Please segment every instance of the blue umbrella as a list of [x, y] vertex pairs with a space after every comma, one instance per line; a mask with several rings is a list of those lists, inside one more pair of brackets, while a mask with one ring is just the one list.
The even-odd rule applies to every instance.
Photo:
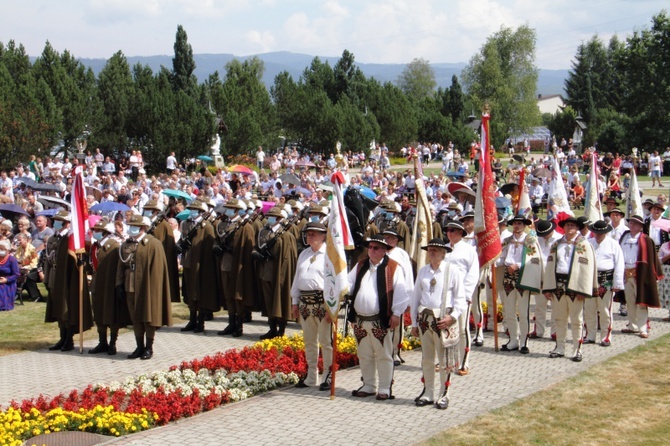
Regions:
[[36, 213], [36, 216], [42, 216], [53, 217], [57, 212], [58, 214], [59, 209], [46, 209]]
[[95, 205], [90, 208], [90, 211], [97, 212], [101, 212], [105, 213], [115, 211], [126, 211], [131, 208], [125, 204], [117, 202], [110, 201], [106, 201]]
[[290, 189], [284, 194], [290, 194], [299, 193], [303, 194], [307, 198], [311, 197], [313, 193], [309, 190], [305, 188], [301, 187], [295, 187], [297, 188]]
[[179, 190], [170, 189], [166, 189], [162, 191], [164, 195], [168, 196], [169, 197], [182, 198], [188, 201], [192, 201], [193, 199], [189, 194], [183, 191]]
[[205, 155], [202, 155], [197, 157], [197, 159], [198, 159], [205, 162], [210, 162], [214, 160], [210, 157]]
[[464, 177], [465, 175], [466, 174], [456, 171], [450, 171], [449, 173], [448, 171], [446, 175], [450, 177]]
[[182, 211], [176, 215], [176, 218], [181, 221], [186, 219], [188, 218], [190, 214], [190, 210], [185, 210], [183, 211]]
[[366, 197], [372, 199], [376, 199], [377, 195], [373, 190], [366, 186], [361, 186], [360, 189], [361, 194]]

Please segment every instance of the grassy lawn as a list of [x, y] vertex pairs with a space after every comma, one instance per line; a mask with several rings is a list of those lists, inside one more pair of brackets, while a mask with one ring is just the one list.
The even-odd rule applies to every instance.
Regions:
[[670, 355], [670, 334], [595, 366], [589, 370], [517, 402], [479, 417], [465, 424], [446, 431], [424, 442], [422, 446], [437, 445], [610, 445], [664, 445], [670, 443], [670, 370], [668, 359]]
[[[26, 292], [24, 295], [24, 305], [19, 305], [17, 300], [13, 311], [0, 312], [0, 325], [2, 329], [2, 339], [0, 339], [0, 356], [11, 354], [26, 350], [31, 351], [45, 348], [57, 342], [59, 338], [59, 331], [56, 323], [44, 323], [46, 304], [42, 302], [35, 303], [29, 300]], [[188, 319], [188, 307], [182, 303], [172, 303], [173, 323], [178, 324]], [[84, 333], [84, 340], [97, 339], [97, 332], [94, 328]], [[38, 284], [43, 295], [47, 296], [42, 284]], [[75, 344], [78, 345], [78, 335], [75, 335]], [[124, 334], [128, 329], [120, 331]]]

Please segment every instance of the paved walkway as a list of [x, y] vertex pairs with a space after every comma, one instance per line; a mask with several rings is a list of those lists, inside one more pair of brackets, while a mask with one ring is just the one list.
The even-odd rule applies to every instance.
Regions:
[[[454, 376], [450, 409], [442, 412], [431, 407], [417, 408], [412, 401], [421, 392], [420, 352], [405, 352], [406, 363], [396, 370], [394, 390], [396, 400], [383, 402], [350, 397], [350, 392], [360, 386], [358, 367], [338, 372], [336, 398], [331, 401], [326, 393], [313, 389], [281, 389], [162, 427], [118, 439], [104, 439], [104, 444], [121, 445], [233, 444], [238, 445], [277, 444], [306, 445], [320, 444], [365, 445], [414, 444], [447, 429], [561, 381], [613, 356], [647, 342], [637, 336], [619, 334], [625, 322], [617, 314], [612, 347], [608, 348], [592, 345], [584, 346], [584, 362], [575, 363], [566, 358], [549, 359], [547, 354], [555, 345], [548, 339], [530, 341], [531, 354], [494, 352], [492, 335], [488, 332], [484, 347], [474, 349], [471, 361], [471, 374], [465, 377]], [[55, 353], [44, 350], [0, 357], [0, 372], [16, 379], [0, 381], [0, 403], [5, 405], [12, 399], [20, 400], [42, 394], [51, 395], [83, 388], [89, 383], [118, 381], [128, 376], [165, 369], [182, 361], [253, 343], [267, 328], [256, 314], [257, 321], [245, 325], [245, 335], [238, 339], [216, 336], [214, 332], [223, 328], [227, 318], [220, 316], [208, 323], [206, 335], [182, 334], [177, 326], [157, 332], [154, 357], [151, 361], [125, 360], [125, 355], [134, 349], [134, 341], [131, 333], [121, 336], [118, 343], [119, 354], [114, 357], [76, 353]], [[652, 339], [670, 332], [670, 324], [659, 320], [668, 314], [665, 310], [651, 310]], [[95, 345], [94, 340], [85, 344], [86, 350]], [[297, 329], [297, 324], [289, 324], [290, 331]], [[501, 335], [501, 345], [506, 341]]]

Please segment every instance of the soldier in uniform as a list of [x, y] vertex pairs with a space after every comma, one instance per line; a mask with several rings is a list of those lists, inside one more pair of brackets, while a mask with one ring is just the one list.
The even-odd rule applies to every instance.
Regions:
[[145, 205], [143, 209], [143, 216], [148, 217], [151, 222], [151, 226], [147, 232], [148, 234], [152, 235], [160, 241], [163, 245], [168, 266], [170, 286], [170, 296], [171, 302], [180, 302], [179, 268], [178, 267], [176, 244], [172, 227], [166, 218], [162, 204], [154, 200], [149, 200]]
[[[116, 236], [113, 222], [101, 218], [92, 229], [94, 242], [91, 246], [91, 264], [93, 271], [91, 287], [92, 291], [92, 301], [94, 320], [97, 327], [99, 339], [99, 344], [88, 352], [94, 354], [106, 352], [110, 355], [115, 355], [119, 328], [132, 324], [126, 303], [118, 299], [115, 292], [116, 276], [119, 260], [119, 247], [123, 240]], [[110, 340], [107, 342], [107, 328], [110, 328]]]
[[[332, 327], [329, 313], [324, 304], [323, 292], [324, 282], [324, 271], [326, 248], [325, 242], [327, 229], [321, 222], [308, 222], [302, 230], [308, 247], [298, 257], [295, 277], [291, 286], [292, 309], [293, 317], [300, 321], [304, 334], [305, 354], [308, 365], [307, 377], [301, 380], [295, 387], [319, 386], [319, 390], [325, 391], [330, 389], [330, 382], [332, 358]], [[320, 382], [318, 371], [319, 344], [321, 344], [324, 372], [327, 376]]]
[[182, 255], [184, 301], [189, 305], [189, 321], [186, 326], [181, 329], [182, 332], [192, 331], [196, 333], [203, 333], [205, 329], [205, 319], [208, 313], [212, 313], [218, 311], [220, 307], [217, 283], [216, 261], [213, 249], [216, 237], [213, 225], [209, 221], [209, 209], [206, 203], [200, 200], [196, 200], [187, 206], [191, 213], [187, 222], [189, 227], [186, 231], [182, 230], [182, 234], [190, 243], [190, 247]]
[[292, 316], [290, 293], [291, 285], [294, 275], [297, 258], [296, 241], [292, 233], [284, 227], [283, 222], [287, 216], [286, 212], [276, 205], [267, 212], [265, 225], [258, 235], [258, 240], [253, 255], [259, 267], [259, 275], [265, 312], [268, 318], [269, 331], [260, 337], [263, 339], [270, 339], [279, 336], [283, 336], [287, 322]]
[[[68, 235], [71, 216], [68, 212], [60, 210], [53, 218], [54, 222], [54, 235], [50, 237], [47, 242], [45, 255], [46, 261], [44, 272], [49, 293], [47, 298], [45, 322], [58, 322], [60, 333], [60, 340], [52, 346], [48, 350], [70, 351], [74, 349], [73, 335], [79, 332], [79, 315], [80, 305], [79, 292], [80, 270], [77, 265], [77, 258], [68, 250]], [[93, 321], [87, 280], [83, 280], [83, 331], [89, 330], [93, 325]]]
[[253, 262], [251, 258], [254, 242], [254, 231], [247, 214], [247, 206], [244, 201], [232, 197], [223, 206], [224, 219], [217, 224], [216, 228], [217, 240], [214, 246], [214, 252], [219, 259], [221, 286], [224, 300], [223, 305], [229, 315], [229, 324], [225, 329], [216, 333], [220, 335], [227, 335], [231, 334], [235, 337], [242, 337], [245, 314], [254, 307], [255, 285], [253, 266]]
[[410, 241], [410, 232], [406, 223], [399, 218], [400, 206], [397, 202], [389, 201], [380, 207], [382, 207], [377, 226], [380, 233], [387, 229], [394, 229], [398, 236], [398, 242], [397, 247], [405, 250], [409, 249]]
[[128, 359], [140, 358], [144, 360], [150, 359], [153, 355], [153, 343], [157, 327], [172, 325], [171, 312], [170, 289], [167, 263], [162, 243], [152, 236], [145, 233], [150, 226], [150, 221], [139, 215], [134, 215], [127, 221], [129, 238], [122, 244], [119, 250], [120, 261], [118, 265], [116, 277], [116, 291], [119, 299], [125, 299], [131, 316], [136, 343], [136, 349], [129, 355]]

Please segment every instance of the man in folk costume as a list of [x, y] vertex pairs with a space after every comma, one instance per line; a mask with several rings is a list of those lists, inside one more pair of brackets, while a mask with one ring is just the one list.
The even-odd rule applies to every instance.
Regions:
[[276, 205], [266, 213], [266, 224], [258, 235], [258, 242], [252, 255], [258, 264], [261, 290], [263, 295], [264, 311], [268, 318], [269, 331], [261, 336], [260, 340], [269, 339], [284, 335], [286, 325], [288, 320], [292, 318], [291, 299], [290, 291], [297, 261], [297, 244], [294, 236], [290, 231], [284, 229], [283, 222], [287, 215], [286, 211]]
[[[119, 328], [132, 324], [127, 304], [117, 298], [115, 291], [116, 277], [119, 260], [119, 247], [123, 240], [115, 234], [115, 228], [113, 223], [105, 219], [100, 219], [92, 229], [94, 241], [91, 246], [91, 264], [93, 271], [91, 284], [92, 292], [92, 304], [94, 319], [97, 327], [99, 338], [99, 344], [88, 352], [92, 354], [102, 353], [106, 352], [110, 355], [116, 355], [116, 343], [118, 336]], [[110, 331], [110, 340], [107, 342], [107, 327]]]
[[[382, 233], [384, 240], [391, 248], [387, 251], [387, 255], [398, 263], [402, 269], [405, 277], [406, 284], [405, 284], [408, 295], [411, 295], [414, 285], [414, 276], [412, 262], [407, 252], [403, 249], [397, 247], [399, 239], [399, 237], [394, 228], [387, 228]], [[404, 361], [400, 356], [400, 349], [403, 341], [404, 333], [404, 321], [401, 317], [400, 327], [394, 333], [393, 343], [394, 347], [393, 355], [394, 359], [394, 366], [400, 366]]]
[[143, 216], [148, 217], [151, 223], [151, 228], [146, 232], [159, 240], [163, 245], [168, 266], [170, 286], [170, 296], [171, 302], [180, 302], [179, 268], [177, 258], [176, 244], [172, 227], [167, 220], [164, 212], [163, 205], [155, 200], [150, 200], [143, 206]]
[[598, 297], [586, 300], [584, 306], [584, 315], [586, 330], [584, 343], [589, 344], [596, 342], [596, 334], [599, 324], [601, 331], [601, 346], [607, 347], [611, 345], [612, 318], [611, 314], [612, 298], [614, 293], [624, 289], [624, 260], [622, 248], [618, 243], [606, 235], [612, 230], [612, 226], [604, 221], [599, 220], [588, 226], [594, 237], [588, 239], [595, 251], [598, 274]]
[[[467, 308], [467, 304], [463, 286], [463, 274], [459, 268], [453, 268], [445, 258], [450, 249], [441, 238], [433, 238], [423, 249], [428, 251], [428, 264], [421, 268], [417, 274], [417, 278], [410, 301], [410, 311], [412, 322], [412, 336], [420, 336], [422, 348], [422, 366], [424, 390], [420, 396], [415, 399], [416, 406], [421, 407], [434, 404], [439, 409], [447, 409], [449, 402], [449, 393], [451, 373], [458, 370], [460, 353], [457, 344], [445, 348], [441, 339], [441, 331], [451, 326]], [[435, 402], [435, 371], [436, 356], [439, 363], [440, 381], [439, 399]]]
[[[501, 347], [501, 350], [506, 352], [518, 350], [523, 354], [529, 354], [528, 342], [530, 325], [530, 292], [539, 293], [541, 289], [542, 269], [541, 250], [536, 237], [526, 234], [525, 229], [533, 222], [523, 215], [518, 215], [508, 221], [513, 227], [513, 234], [503, 241], [502, 254], [497, 261], [504, 266], [503, 286], [505, 293], [503, 305], [504, 317], [507, 321], [506, 327], [509, 333], [509, 342]], [[519, 316], [519, 320], [517, 323], [517, 311]]]
[[665, 208], [662, 204], [657, 202], [652, 204], [650, 208], [650, 216], [645, 219], [644, 234], [648, 235], [654, 243], [656, 251], [657, 253], [662, 244], [670, 240], [670, 234], [666, 231], [661, 229], [653, 224], [651, 224], [661, 219]]
[[368, 250], [368, 259], [361, 260], [349, 273], [348, 278], [352, 292], [347, 319], [352, 323], [357, 343], [357, 351], [362, 377], [363, 385], [351, 393], [356, 397], [365, 397], [376, 395], [377, 400], [386, 400], [392, 398], [392, 385], [394, 368], [393, 361], [393, 331], [399, 327], [401, 318], [409, 303], [409, 297], [405, 288], [405, 279], [403, 271], [396, 261], [389, 258], [386, 254], [390, 246], [384, 240], [382, 234], [376, 234], [364, 242]]
[[255, 297], [253, 262], [251, 258], [254, 244], [254, 230], [249, 221], [246, 202], [232, 197], [224, 205], [224, 221], [218, 222], [216, 229], [217, 238], [213, 248], [219, 262], [219, 270], [220, 284], [223, 295], [223, 306], [228, 311], [229, 325], [216, 334], [221, 335], [231, 335], [235, 337], [243, 336], [243, 326], [245, 314], [254, 307], [254, 295]]
[[476, 287], [479, 282], [479, 261], [477, 252], [475, 248], [463, 239], [467, 234], [461, 222], [459, 221], [450, 221], [445, 227], [445, 231], [449, 240], [449, 245], [452, 249], [449, 259], [450, 264], [460, 269], [464, 279], [464, 288], [467, 304], [466, 310], [459, 315], [459, 327], [460, 331], [459, 342], [459, 349], [463, 354], [463, 358], [461, 362], [461, 367], [457, 373], [460, 375], [467, 375], [469, 372], [469, 360], [471, 344], [471, 339], [469, 327], [469, 320], [470, 308], [472, 304], [472, 297]]
[[136, 349], [129, 355], [128, 359], [140, 358], [144, 360], [152, 359], [153, 353], [153, 345], [156, 329], [162, 326], [172, 326], [170, 292], [167, 262], [162, 244], [152, 236], [145, 233], [150, 226], [150, 221], [139, 215], [135, 215], [127, 222], [129, 238], [119, 247], [120, 261], [118, 265], [116, 277], [116, 291], [119, 298], [126, 300], [133, 325], [133, 330], [136, 342]]
[[[330, 383], [332, 359], [332, 323], [329, 312], [325, 306], [323, 297], [325, 257], [326, 253], [326, 226], [319, 222], [309, 222], [302, 228], [307, 247], [298, 257], [295, 276], [291, 287], [292, 309], [293, 317], [300, 322], [302, 328], [305, 347], [305, 355], [308, 366], [306, 378], [300, 380], [296, 387], [318, 386], [321, 391], [330, 390]], [[319, 344], [321, 344], [323, 363], [323, 368], [325, 375], [323, 382], [320, 381], [318, 370]]]
[[[625, 214], [621, 209], [615, 208], [603, 215], [609, 217], [609, 221], [613, 229], [606, 235], [618, 243], [623, 235], [628, 229], [625, 220]], [[625, 299], [625, 294], [623, 289], [613, 294], [612, 300], [619, 303], [619, 314], [624, 317], [628, 315]]]
[[213, 249], [214, 243], [216, 238], [213, 226], [208, 220], [209, 212], [208, 204], [200, 200], [195, 200], [187, 206], [191, 213], [188, 220], [189, 225], [188, 230], [182, 232], [182, 238], [192, 234], [190, 249], [183, 254], [182, 264], [183, 268], [183, 286], [185, 301], [189, 307], [189, 322], [180, 331], [185, 332], [204, 333], [206, 316], [220, 309], [216, 268], [217, 264]]
[[628, 219], [629, 231], [625, 232], [620, 241], [623, 251], [625, 267], [624, 277], [625, 281], [624, 290], [628, 312], [628, 326], [621, 332], [638, 334], [643, 338], [649, 337], [648, 307], [656, 308], [660, 306], [657, 282], [663, 278], [661, 265], [652, 239], [643, 233], [644, 221], [641, 216], [635, 215]]
[[[54, 222], [54, 234], [48, 239], [45, 252], [46, 260], [44, 271], [48, 292], [46, 307], [45, 322], [58, 322], [60, 337], [59, 341], [48, 350], [70, 351], [74, 349], [73, 335], [79, 332], [79, 314], [80, 310], [79, 287], [80, 270], [77, 265], [77, 260], [74, 254], [69, 251], [69, 240], [68, 236], [71, 216], [69, 212], [61, 210], [57, 212], [53, 218]], [[93, 320], [87, 280], [83, 280], [83, 331], [89, 330], [93, 325]]]
[[576, 362], [582, 361], [583, 357], [581, 350], [584, 299], [596, 296], [598, 287], [596, 262], [592, 246], [585, 238], [578, 233], [583, 227], [583, 223], [573, 217], [560, 221], [558, 225], [564, 229], [564, 236], [553, 245], [548, 256], [543, 283], [543, 293], [547, 299], [552, 299], [552, 310], [556, 327], [556, 348], [550, 352], [549, 358], [556, 358], [565, 356], [565, 347], [568, 322], [568, 317], [571, 321], [573, 344], [573, 351], [572, 360]]
[[[549, 256], [552, 245], [563, 236], [555, 230], [556, 225], [553, 221], [543, 220], [539, 220], [535, 226], [538, 244], [539, 244], [542, 263], [542, 276], [546, 269], [546, 261]], [[529, 335], [529, 339], [536, 339], [544, 337], [546, 329], [546, 320], [548, 304], [548, 300], [539, 292], [535, 294], [534, 321], [534, 329]], [[552, 311], [551, 319], [552, 321], [551, 326], [552, 338], [555, 338], [555, 325], [553, 322], [554, 314]]]

